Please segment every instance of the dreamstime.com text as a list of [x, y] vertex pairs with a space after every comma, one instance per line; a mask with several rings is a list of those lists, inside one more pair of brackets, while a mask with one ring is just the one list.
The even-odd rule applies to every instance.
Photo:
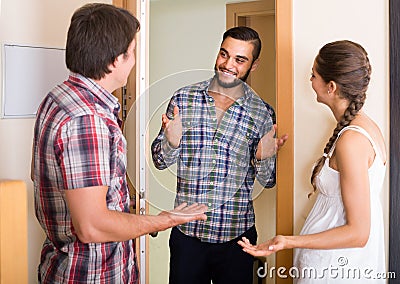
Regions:
[[285, 268], [287, 267], [277, 267], [271, 266], [269, 269], [267, 261], [263, 266], [258, 267], [257, 272], [257, 276], [260, 278], [271, 278], [275, 277], [282, 278], [294, 278], [317, 279], [363, 279], [367, 280], [380, 279], [396, 279], [396, 272], [379, 272], [369, 268], [347, 267], [347, 258], [341, 257], [338, 260], [338, 266], [331, 265], [327, 267], [320, 268], [308, 267], [299, 268], [295, 267]]

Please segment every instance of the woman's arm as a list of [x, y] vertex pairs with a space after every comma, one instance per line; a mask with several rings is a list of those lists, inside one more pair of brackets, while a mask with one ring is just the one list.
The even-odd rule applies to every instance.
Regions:
[[336, 146], [335, 155], [331, 161], [333, 166], [340, 172], [340, 179], [341, 191], [347, 224], [318, 233], [306, 235], [294, 236], [277, 236], [263, 244], [256, 246], [251, 245], [248, 241], [239, 242], [243, 247], [246, 252], [256, 256], [267, 255], [283, 249], [299, 248], [318, 249], [331, 249], [355, 247], [363, 247], [368, 242], [370, 227], [370, 196], [368, 170], [373, 161], [375, 154], [369, 140], [363, 135], [357, 132], [351, 131], [346, 131], [339, 139]]

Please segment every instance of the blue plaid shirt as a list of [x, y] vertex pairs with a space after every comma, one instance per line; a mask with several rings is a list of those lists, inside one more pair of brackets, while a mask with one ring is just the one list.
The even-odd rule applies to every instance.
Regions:
[[174, 105], [179, 107], [182, 123], [183, 133], [179, 147], [175, 149], [170, 146], [165, 137], [163, 128], [152, 144], [152, 156], [155, 166], [159, 169], [164, 169], [177, 162], [177, 192], [175, 206], [185, 202], [191, 204], [195, 202], [208, 205], [207, 221], [195, 221], [179, 226], [180, 230], [187, 235], [196, 237], [205, 242], [216, 243], [227, 242], [242, 234], [255, 223], [252, 195], [255, 178], [265, 187], [273, 187], [275, 183], [275, 156], [261, 161], [256, 160], [255, 155], [260, 138], [270, 131], [275, 121], [274, 109], [257, 96], [248, 85], [243, 84], [244, 95], [238, 99], [229, 107], [218, 125], [214, 98], [208, 94], [208, 89], [212, 79], [184, 87], [175, 92], [169, 103], [167, 110], [167, 116], [172, 118]]

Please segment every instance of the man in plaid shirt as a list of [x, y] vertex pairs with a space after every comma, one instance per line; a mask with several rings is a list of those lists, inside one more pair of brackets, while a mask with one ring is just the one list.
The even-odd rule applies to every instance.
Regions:
[[263, 186], [272, 188], [275, 184], [275, 152], [287, 139], [286, 134], [279, 139], [275, 139], [275, 117], [274, 110], [258, 96], [245, 82], [248, 76], [258, 65], [261, 42], [256, 31], [246, 27], [237, 27], [226, 31], [216, 60], [214, 77], [206, 81], [184, 87], [175, 92], [162, 119], [162, 127], [152, 146], [153, 162], [158, 169], [164, 169], [177, 162], [177, 186], [176, 205], [186, 202], [197, 202], [208, 205], [207, 222], [194, 221], [172, 229], [170, 239], [170, 284], [208, 284], [212, 282], [216, 284], [252, 284], [253, 275], [253, 258], [242, 251], [237, 241], [245, 235], [252, 243], [256, 243], [257, 236], [252, 198], [254, 183], [256, 177]]
[[135, 237], [194, 220], [204, 220], [207, 206], [194, 204], [187, 207], [185, 203], [171, 211], [165, 211], [156, 216], [129, 214], [130, 200], [126, 177], [126, 141], [121, 131], [118, 118], [119, 104], [117, 100], [111, 93], [126, 84], [128, 76], [135, 63], [135, 36], [139, 29], [139, 21], [127, 11], [107, 4], [88, 4], [77, 10], [72, 17], [68, 33], [66, 49], [66, 65], [71, 72], [68, 80], [57, 86], [45, 97], [38, 110], [34, 132], [33, 159], [32, 163], [35, 194], [35, 207], [37, 218], [46, 234], [46, 238], [42, 248], [40, 264], [38, 270], [38, 283], [138, 283], [138, 276], [134, 244]]

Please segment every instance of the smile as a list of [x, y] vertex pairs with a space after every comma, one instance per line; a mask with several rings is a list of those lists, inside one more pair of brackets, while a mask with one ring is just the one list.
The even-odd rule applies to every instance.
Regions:
[[236, 78], [237, 73], [229, 71], [230, 70], [227, 70], [223, 69], [225, 70], [220, 70], [221, 73], [227, 76]]

